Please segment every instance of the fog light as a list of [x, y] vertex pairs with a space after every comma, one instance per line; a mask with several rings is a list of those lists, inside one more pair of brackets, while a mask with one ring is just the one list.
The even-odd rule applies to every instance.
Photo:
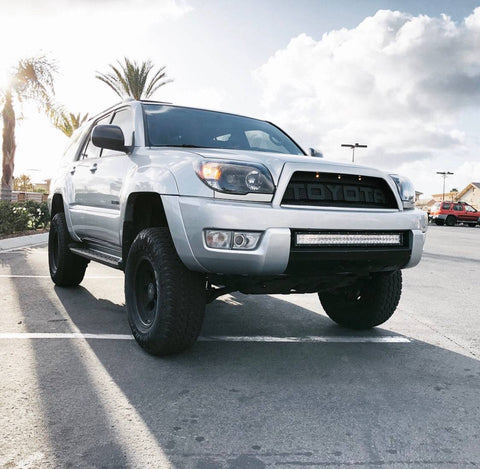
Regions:
[[232, 249], [239, 249], [250, 250], [256, 247], [261, 234], [257, 232], [256, 233], [252, 232], [235, 232], [233, 236], [233, 244]]
[[206, 230], [205, 234], [205, 238], [207, 246], [211, 248], [222, 249], [230, 249], [231, 243], [231, 239], [232, 233], [229, 231], [210, 230]]
[[248, 250], [255, 249], [261, 236], [261, 232], [234, 232], [227, 230], [214, 230], [210, 229], [204, 231], [206, 244], [208, 248], [223, 249]]

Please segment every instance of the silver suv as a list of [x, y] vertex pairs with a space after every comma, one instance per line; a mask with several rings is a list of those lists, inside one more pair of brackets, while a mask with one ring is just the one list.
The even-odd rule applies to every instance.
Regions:
[[88, 262], [93, 260], [124, 271], [126, 303], [130, 327], [137, 342], [151, 354], [164, 355], [179, 352], [192, 345], [200, 334], [206, 304], [227, 293], [237, 291], [248, 294], [295, 293], [318, 293], [322, 306], [330, 318], [342, 326], [358, 329], [371, 328], [384, 322], [395, 312], [401, 293], [401, 269], [415, 266], [421, 259], [427, 223], [425, 213], [414, 209], [414, 190], [408, 179], [365, 167], [330, 162], [307, 154], [286, 134], [272, 123], [237, 115], [147, 101], [127, 101], [106, 110], [77, 131], [62, 160], [50, 194], [51, 226], [49, 240], [49, 263], [51, 278], [58, 286], [76, 286], [82, 281]]

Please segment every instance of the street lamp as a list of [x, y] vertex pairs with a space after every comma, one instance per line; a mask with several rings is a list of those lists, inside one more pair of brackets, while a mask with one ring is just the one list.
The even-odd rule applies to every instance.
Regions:
[[354, 161], [355, 148], [367, 148], [367, 145], [359, 144], [360, 143], [356, 143], [354, 144], [341, 144], [342, 147], [348, 147], [352, 149], [352, 164]]
[[442, 201], [446, 200], [445, 199], [445, 185], [446, 177], [450, 175], [451, 175], [455, 174], [451, 172], [446, 171], [448, 172], [443, 171], [445, 172], [437, 172], [435, 173], [443, 176], [443, 188]]

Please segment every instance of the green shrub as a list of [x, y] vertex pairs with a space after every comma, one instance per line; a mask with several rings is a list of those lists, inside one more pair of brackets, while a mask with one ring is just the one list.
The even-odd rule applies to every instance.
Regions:
[[30, 219], [31, 228], [35, 229], [42, 228], [46, 228], [49, 223], [49, 215], [48, 206], [47, 202], [43, 202], [27, 201], [22, 205], [27, 209]]
[[5, 235], [30, 230], [30, 229], [47, 228], [49, 224], [49, 216], [48, 207], [46, 202], [40, 202], [28, 201], [25, 203], [12, 203], [0, 201], [0, 235]]

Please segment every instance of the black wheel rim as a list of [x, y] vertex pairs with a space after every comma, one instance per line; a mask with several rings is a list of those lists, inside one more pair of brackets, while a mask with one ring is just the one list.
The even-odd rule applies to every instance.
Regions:
[[158, 294], [157, 285], [154, 268], [149, 260], [143, 257], [138, 264], [135, 274], [135, 284], [136, 308], [140, 321], [145, 328], [149, 328], [153, 324], [156, 314]]

